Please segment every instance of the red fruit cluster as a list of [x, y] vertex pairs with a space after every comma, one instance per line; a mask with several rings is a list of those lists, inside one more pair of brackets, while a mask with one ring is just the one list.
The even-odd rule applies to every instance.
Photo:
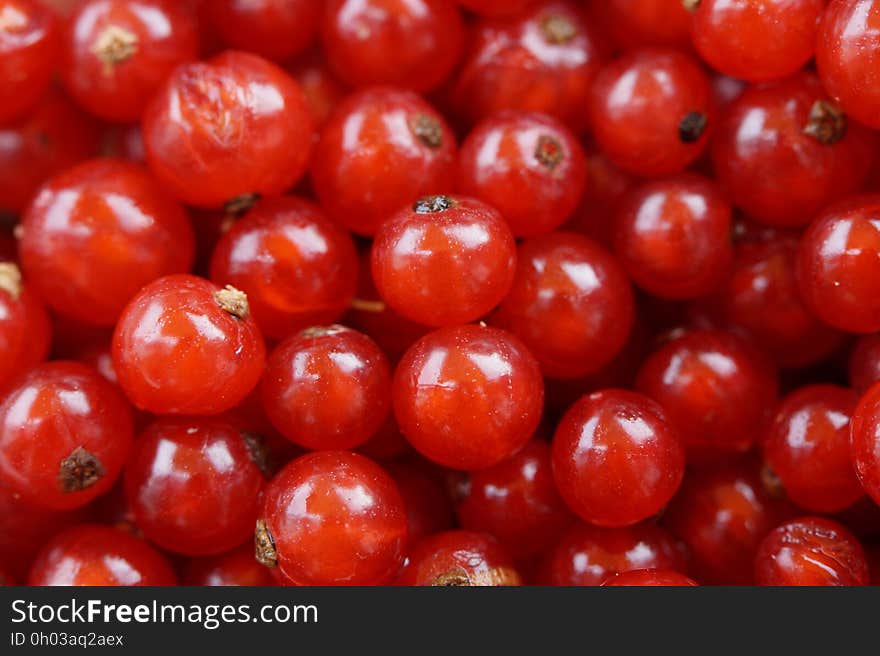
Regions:
[[355, 585], [512, 586], [866, 585], [880, 576], [868, 568], [880, 540], [880, 1], [859, 0], [0, 0], [0, 585]]

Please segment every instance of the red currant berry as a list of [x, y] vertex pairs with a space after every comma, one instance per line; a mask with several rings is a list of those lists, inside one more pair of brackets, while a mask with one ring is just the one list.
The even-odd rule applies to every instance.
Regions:
[[505, 331], [484, 326], [466, 325], [441, 329], [426, 335], [408, 350], [398, 365], [393, 382], [393, 407], [400, 429], [414, 447], [428, 459], [452, 469], [472, 470], [490, 467], [511, 456], [528, 442], [538, 425], [543, 407], [543, 381], [536, 361], [520, 341]]
[[191, 267], [195, 249], [193, 233], [186, 213], [141, 167], [121, 160], [92, 160], [54, 177], [42, 189], [23, 218], [19, 250], [23, 267], [30, 282], [57, 312], [81, 322], [99, 325], [113, 325], [128, 302], [146, 284], [164, 275], [186, 272]]
[[59, 361], [37, 366], [0, 399], [0, 484], [7, 486], [31, 503], [53, 509], [64, 510], [82, 506], [111, 488], [129, 455], [133, 433], [131, 410], [117, 389], [92, 369], [80, 363]]
[[477, 125], [462, 144], [458, 165], [458, 188], [462, 193], [476, 197], [499, 210], [517, 237], [530, 237], [548, 232], [562, 225], [575, 209], [584, 191], [587, 171], [584, 153], [575, 136], [558, 120], [542, 114], [506, 111], [490, 117]]
[[63, 532], [44, 546], [32, 567], [28, 582], [32, 586], [171, 586], [176, 584], [176, 576], [164, 557], [145, 542], [122, 531], [106, 526], [84, 524]]
[[703, 59], [716, 70], [732, 77], [753, 82], [762, 82], [781, 78], [797, 72], [812, 58], [819, 21], [826, 0], [699, 0], [694, 3], [692, 26], [693, 42]]
[[518, 262], [513, 285], [493, 318], [493, 322], [511, 331], [523, 340], [538, 360], [545, 375], [556, 378], [576, 378], [598, 370], [613, 359], [624, 347], [634, 322], [634, 298], [628, 279], [615, 258], [602, 247], [581, 235], [565, 232], [556, 232], [524, 242], [519, 248]]
[[387, 463], [386, 469], [394, 480], [401, 494], [407, 514], [408, 540], [409, 544], [417, 544], [432, 535], [453, 528], [454, 522], [452, 503], [439, 473], [430, 469], [431, 464], [414, 458], [406, 460]]
[[869, 581], [868, 565], [863, 548], [855, 536], [842, 525], [830, 519], [817, 517], [805, 517], [785, 523], [774, 530], [762, 541], [755, 560], [755, 577], [757, 585], [772, 586], [840, 586], [867, 585]]
[[0, 92], [0, 123], [6, 123], [23, 115], [34, 106], [50, 85], [57, 61], [60, 41], [58, 24], [53, 11], [36, 0], [1, 0], [0, 5], [0, 79], [4, 80]]
[[178, 67], [147, 107], [143, 119], [143, 134], [147, 160], [159, 180], [183, 202], [201, 207], [237, 209], [253, 201], [254, 195], [281, 193], [295, 184], [306, 170], [313, 138], [313, 125], [306, 99], [296, 82], [280, 68], [257, 56], [233, 51], [224, 53], [206, 62], [192, 63]]
[[880, 385], [874, 385], [865, 392], [852, 416], [851, 427], [851, 440], [852, 458], [858, 476], [864, 489], [876, 503], [880, 504]]
[[690, 46], [690, 15], [682, 0], [605, 0], [588, 5], [602, 27], [609, 34], [616, 45], [622, 49], [628, 49], [645, 46], [674, 47], [685, 49]]
[[453, 187], [455, 178], [456, 137], [440, 114], [415, 93], [388, 88], [374, 88], [352, 94], [339, 105], [322, 130], [311, 167], [311, 182], [321, 202], [333, 219], [359, 234], [372, 235], [388, 217], [424, 194], [444, 193]]
[[341, 317], [349, 305], [355, 293], [357, 272], [354, 245], [349, 235], [327, 219], [318, 207], [310, 202], [294, 197], [279, 197], [262, 200], [219, 239], [211, 260], [211, 279], [218, 285], [230, 284], [246, 293], [254, 319], [264, 334], [279, 340], [307, 327], [333, 322]]
[[880, 86], [877, 81], [876, 70], [880, 63], [880, 30], [877, 26], [880, 15], [880, 8], [874, 0], [831, 0], [824, 11], [816, 44], [816, 63], [823, 84], [830, 94], [841, 103], [845, 111], [858, 120], [875, 129], [880, 128]]
[[137, 525], [149, 540], [168, 550], [189, 555], [210, 555], [224, 552], [246, 541], [251, 534], [257, 515], [257, 497], [263, 482], [263, 475], [258, 464], [264, 458], [258, 446], [230, 424], [214, 419], [163, 418], [153, 423], [139, 436], [125, 472], [125, 492]]
[[272, 569], [283, 583], [298, 585], [367, 585], [388, 583], [403, 563], [407, 537], [407, 517], [401, 496], [392, 478], [377, 465], [363, 456], [343, 451], [323, 451], [302, 456], [290, 463], [269, 483], [264, 492], [255, 537], [257, 560]]
[[774, 84], [750, 87], [726, 108], [719, 122], [711, 153], [717, 179], [732, 201], [751, 217], [765, 224], [779, 226], [804, 226], [826, 205], [860, 189], [868, 175], [877, 142], [875, 135], [864, 127], [848, 120], [826, 95], [817, 77], [811, 73], [802, 73]]
[[252, 544], [246, 544], [241, 547], [223, 554], [207, 557], [195, 558], [189, 561], [185, 567], [182, 578], [185, 585], [194, 586], [210, 586], [215, 587], [224, 586], [272, 586], [276, 584], [269, 571], [254, 558], [254, 549]]
[[644, 176], [659, 176], [680, 172], [697, 159], [705, 149], [715, 118], [715, 104], [708, 77], [694, 60], [687, 55], [674, 50], [644, 49], [628, 53], [607, 65], [598, 73], [587, 104], [593, 134], [602, 150], [615, 164], [632, 173]]
[[197, 24], [190, 12], [178, 0], [86, 0], [79, 4], [66, 22], [62, 42], [61, 73], [64, 84], [75, 101], [92, 114], [111, 121], [132, 122], [139, 119], [146, 104], [177, 65], [195, 59], [198, 53]]
[[695, 581], [673, 570], [655, 569], [641, 569], [617, 574], [607, 579], [600, 585], [604, 586], [649, 587], [659, 586], [666, 587], [674, 587], [697, 586]]
[[203, 279], [187, 275], [163, 277], [145, 287], [132, 301], [119, 319], [113, 339], [113, 362], [122, 388], [135, 406], [157, 414], [218, 414], [235, 406], [247, 396], [256, 385], [263, 371], [266, 347], [250, 313], [246, 295], [233, 287], [220, 288]]
[[695, 174], [684, 174], [679, 176], [646, 183], [634, 189], [628, 194], [616, 216], [613, 238], [616, 253], [633, 281], [648, 292], [661, 298], [684, 299], [703, 296], [719, 286], [728, 272], [732, 260], [731, 227], [731, 207], [711, 181]]
[[42, 303], [30, 286], [23, 282], [19, 268], [12, 262], [0, 262], [0, 399], [4, 389], [15, 378], [46, 359], [49, 352], [51, 336], [51, 329], [48, 315]]
[[254, 53], [276, 61], [285, 61], [309, 47], [316, 37], [322, 6], [321, 0], [211, 0], [203, 3], [205, 15], [211, 28], [224, 44], [232, 48]]
[[599, 66], [600, 55], [597, 36], [585, 25], [580, 8], [569, 2], [550, 0], [535, 3], [524, 12], [509, 16], [483, 19], [476, 24], [469, 50], [452, 88], [452, 101], [457, 112], [473, 123], [504, 109], [513, 109], [545, 113], [562, 120], [573, 130], [580, 132], [587, 126], [584, 111], [593, 79]]
[[490, 533], [516, 558], [526, 558], [538, 555], [556, 543], [565, 529], [572, 523], [573, 517], [557, 491], [552, 472], [550, 447], [545, 441], [535, 439], [510, 458], [488, 469], [461, 475], [455, 484], [456, 500], [456, 512], [461, 526], [465, 529]]
[[661, 406], [642, 395], [622, 390], [606, 390], [583, 397], [567, 411], [557, 427], [552, 446], [553, 475], [561, 496], [572, 510], [586, 521], [599, 526], [615, 527], [631, 525], [657, 514], [675, 493], [684, 474], [685, 460], [684, 446], [679, 436], [669, 424]]
[[682, 572], [686, 569], [685, 553], [669, 533], [653, 523], [643, 523], [623, 528], [601, 528], [584, 524], [579, 524], [571, 528], [562, 540], [548, 552], [542, 564], [540, 577], [543, 584], [558, 586], [598, 586], [615, 574], [636, 570], [651, 569], [669, 569]]
[[395, 583], [404, 586], [464, 586], [477, 587], [516, 586], [521, 585], [521, 579], [506, 551], [491, 536], [476, 532], [456, 530], [439, 533], [422, 541], [411, 551], [408, 562]]
[[516, 262], [516, 245], [512, 234], [499, 213], [491, 207], [477, 200], [458, 196], [428, 196], [419, 200], [394, 215], [379, 228], [372, 247], [372, 271], [375, 284], [383, 300], [401, 315], [419, 323], [434, 326], [447, 326], [474, 321], [486, 315], [505, 297], [512, 284]]
[[880, 380], [880, 335], [874, 334], [860, 337], [856, 342], [850, 354], [848, 370], [849, 385], [860, 395], [865, 393], [872, 385]]
[[323, 50], [330, 65], [339, 78], [352, 87], [386, 84], [422, 92], [434, 89], [448, 77], [459, 58], [464, 42], [464, 26], [459, 11], [450, 0], [413, 0], [406, 2], [395, 0], [327, 0], [320, 31]]
[[391, 374], [385, 355], [370, 338], [354, 330], [335, 325], [311, 328], [289, 338], [279, 345], [268, 360], [262, 384], [262, 400], [267, 414], [275, 427], [292, 442], [309, 449], [350, 449], [362, 445], [376, 433], [385, 421], [390, 407]]
[[786, 397], [779, 406], [774, 421], [762, 442], [765, 461], [780, 480], [788, 497], [799, 506], [813, 512], [830, 513], [845, 509], [862, 497], [864, 492], [855, 473], [850, 453], [850, 419], [858, 401], [858, 395], [851, 390], [833, 385], [805, 385]]
[[314, 50], [297, 59], [288, 69], [301, 88], [305, 97], [315, 124], [319, 128], [323, 127], [337, 106], [347, 95], [347, 88], [333, 76], [319, 51]]
[[689, 460], [701, 460], [746, 451], [755, 443], [770, 419], [777, 391], [775, 373], [749, 343], [731, 332], [699, 330], [687, 333], [669, 341], [645, 360], [637, 376], [636, 388], [656, 401], [664, 408], [671, 423], [680, 434], [687, 448]]

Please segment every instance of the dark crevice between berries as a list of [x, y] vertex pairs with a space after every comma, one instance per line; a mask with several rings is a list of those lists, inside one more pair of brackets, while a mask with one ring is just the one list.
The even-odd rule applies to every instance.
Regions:
[[551, 14], [545, 18], [541, 23], [541, 30], [546, 41], [552, 44], [564, 44], [572, 40], [577, 35], [577, 28], [567, 17], [556, 14]]
[[277, 566], [277, 552], [275, 542], [271, 532], [264, 520], [257, 520], [255, 534], [255, 557], [258, 562], [267, 567], [274, 568]]
[[448, 196], [438, 195], [436, 196], [429, 196], [423, 197], [416, 201], [413, 206], [413, 211], [420, 214], [442, 212], [454, 207], [458, 204], [454, 199]]
[[265, 437], [257, 433], [242, 430], [241, 435], [251, 459], [263, 475], [268, 478], [271, 474], [271, 471]]
[[678, 128], [680, 140], [684, 143], [693, 143], [699, 140], [705, 131], [708, 121], [706, 115], [701, 112], [694, 111], [688, 113], [680, 122]]
[[776, 499], [780, 499], [784, 498], [785, 494], [784, 488], [781, 480], [774, 470], [769, 465], [764, 464], [760, 473], [762, 483], [765, 489], [770, 496]]
[[379, 300], [373, 300], [354, 298], [350, 304], [350, 308], [357, 311], [367, 312], [376, 314], [384, 312], [387, 307], [385, 303]]
[[254, 193], [247, 193], [236, 197], [226, 202], [224, 206], [224, 212], [229, 216], [237, 218], [247, 212], [260, 198], [260, 194]]
[[71, 493], [87, 489], [97, 483], [105, 475], [105, 469], [97, 457], [82, 447], [78, 447], [66, 458], [62, 460], [59, 471], [59, 478], [62, 490], [66, 493]]
[[230, 285], [226, 285], [223, 289], [217, 291], [214, 295], [216, 301], [221, 308], [228, 313], [240, 319], [244, 320], [249, 317], [249, 305], [247, 295], [242, 291]]
[[101, 32], [94, 44], [93, 52], [103, 64], [105, 75], [112, 74], [116, 66], [131, 58], [138, 50], [138, 40], [136, 35], [125, 29], [115, 25], [111, 25]]
[[426, 114], [420, 113], [410, 119], [409, 126], [414, 135], [427, 147], [435, 150], [441, 147], [443, 142], [442, 126], [436, 118]]
[[537, 160], [544, 166], [552, 171], [561, 163], [564, 158], [564, 154], [562, 146], [558, 140], [550, 136], [542, 135], [538, 140], [534, 155]]
[[9, 262], [2, 262], [0, 265], [0, 290], [5, 291], [16, 300], [20, 297], [22, 290], [22, 278], [20, 270], [16, 264]]
[[682, 4], [686, 10], [693, 12], [700, 6], [701, 0], [682, 0]]
[[437, 576], [430, 584], [431, 586], [442, 587], [454, 587], [473, 586], [473, 584], [465, 571], [461, 568], [456, 567]]
[[836, 104], [826, 100], [817, 100], [811, 108], [807, 123], [803, 130], [804, 134], [811, 136], [824, 145], [831, 145], [837, 143], [845, 136], [847, 129], [847, 121], [846, 116]]

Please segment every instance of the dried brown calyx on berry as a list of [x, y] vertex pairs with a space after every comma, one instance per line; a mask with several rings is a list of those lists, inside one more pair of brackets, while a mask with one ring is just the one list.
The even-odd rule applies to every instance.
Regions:
[[277, 552], [274, 538], [265, 521], [261, 519], [256, 521], [256, 526], [254, 539], [255, 551], [255, 557], [258, 562], [267, 567], [272, 568], [277, 567]]
[[706, 130], [708, 123], [708, 117], [702, 112], [693, 111], [685, 115], [680, 122], [678, 127], [679, 137], [683, 143], [694, 143], [699, 140]]
[[0, 265], [0, 290], [7, 292], [11, 296], [16, 300], [20, 297], [22, 290], [22, 278], [20, 270], [16, 264], [9, 262], [2, 262]]
[[412, 132], [424, 145], [433, 150], [439, 149], [443, 144], [443, 131], [440, 122], [434, 117], [423, 113], [419, 113], [412, 117], [409, 122], [409, 127]]
[[226, 285], [223, 289], [217, 291], [214, 295], [216, 301], [221, 308], [226, 312], [242, 320], [249, 318], [250, 310], [247, 295], [242, 291], [230, 285]]
[[437, 587], [496, 587], [521, 585], [521, 578], [515, 570], [505, 567], [494, 567], [469, 573], [463, 567], [454, 567], [437, 576], [430, 582], [430, 586]]
[[126, 61], [136, 54], [138, 49], [138, 37], [130, 31], [116, 25], [111, 25], [102, 31], [94, 43], [93, 52], [102, 63], [105, 75], [110, 75], [118, 65]]
[[817, 100], [811, 108], [807, 123], [803, 129], [803, 133], [814, 138], [824, 145], [831, 145], [840, 141], [846, 135], [847, 125], [846, 116], [838, 105], [828, 100]]
[[97, 483], [105, 474], [105, 470], [99, 458], [82, 447], [77, 447], [68, 457], [61, 461], [59, 472], [59, 479], [62, 489], [66, 494], [87, 489]]
[[443, 195], [422, 197], [413, 204], [413, 211], [419, 214], [442, 212], [455, 207], [457, 203], [453, 198]]

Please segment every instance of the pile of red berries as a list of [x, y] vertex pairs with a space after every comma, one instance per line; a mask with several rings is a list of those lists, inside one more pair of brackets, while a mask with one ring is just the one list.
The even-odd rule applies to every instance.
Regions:
[[0, 0], [0, 582], [40, 585], [693, 585], [699, 584], [863, 585], [880, 578], [880, 6], [875, 0]]

